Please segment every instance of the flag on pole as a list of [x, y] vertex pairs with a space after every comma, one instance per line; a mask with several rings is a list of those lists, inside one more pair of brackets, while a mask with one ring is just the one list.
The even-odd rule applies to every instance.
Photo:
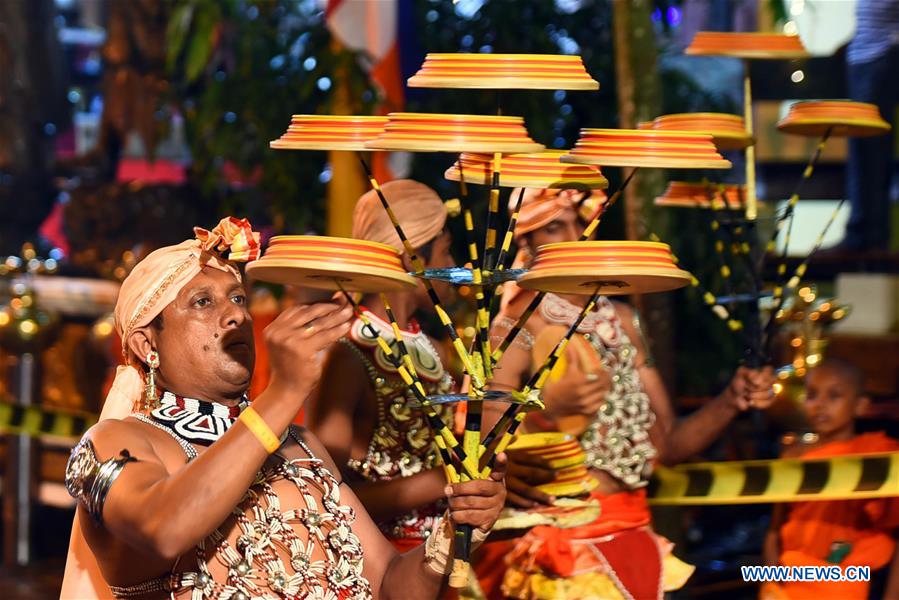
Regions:
[[[327, 0], [325, 12], [326, 23], [333, 36], [346, 48], [365, 53], [371, 61], [369, 73], [380, 94], [380, 100], [375, 114], [403, 111], [405, 103], [405, 85], [401, 62], [399, 35], [402, 0]], [[374, 174], [381, 183], [404, 175], [395, 165], [403, 161], [390, 160], [387, 153], [375, 153], [373, 157]]]

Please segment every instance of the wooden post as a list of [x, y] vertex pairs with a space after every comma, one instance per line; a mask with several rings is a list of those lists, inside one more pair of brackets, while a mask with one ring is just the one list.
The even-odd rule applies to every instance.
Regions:
[[[3, 500], [2, 505], [4, 533], [3, 540], [4, 564], [9, 567], [25, 566], [30, 563], [32, 556], [32, 544], [31, 535], [33, 528], [32, 510], [35, 502], [37, 482], [35, 478], [37, 458], [37, 441], [27, 434], [10, 435], [6, 436], [7, 453], [3, 481]], [[18, 354], [14, 369], [10, 374], [14, 389], [14, 402], [21, 406], [32, 406], [36, 403], [39, 386], [37, 356], [31, 353]]]
[[[635, 128], [638, 122], [651, 120], [660, 114], [661, 83], [658, 74], [654, 32], [650, 16], [654, 6], [647, 0], [615, 0], [613, 4], [613, 28], [619, 119], [619, 126], [623, 128]], [[652, 350], [661, 373], [669, 386], [674, 382], [674, 356], [671, 299], [667, 294], [633, 297], [633, 304], [642, 316], [645, 330], [652, 333]], [[647, 203], [663, 190], [666, 172], [659, 169], [641, 169], [623, 194], [627, 240], [646, 240]], [[660, 231], [664, 238], [664, 227]]]
[[[326, 227], [328, 236], [351, 237], [353, 209], [359, 197], [367, 191], [368, 185], [360, 166], [355, 152], [339, 151], [329, 151], [328, 158], [331, 169], [331, 178], [327, 188]], [[357, 104], [351, 96], [347, 66], [342, 66], [335, 71], [334, 82], [335, 87], [332, 111], [334, 115], [352, 115]], [[332, 48], [335, 53], [340, 51], [340, 43], [333, 39]]]

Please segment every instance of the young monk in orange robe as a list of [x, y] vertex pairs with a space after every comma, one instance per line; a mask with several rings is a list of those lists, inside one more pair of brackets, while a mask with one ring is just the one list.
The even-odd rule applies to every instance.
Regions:
[[[869, 566], [872, 571], [888, 568], [884, 598], [899, 599], [899, 556], [896, 552], [896, 534], [899, 527], [899, 497], [881, 499], [801, 502], [776, 506], [765, 544], [764, 557], [768, 564], [790, 566]], [[845, 362], [831, 359], [809, 372], [806, 384], [805, 412], [819, 440], [813, 445], [787, 447], [783, 457], [823, 458], [836, 456], [899, 450], [899, 443], [880, 432], [856, 435], [854, 419], [865, 411], [869, 401], [863, 391], [863, 381], [859, 369]], [[765, 599], [841, 598], [845, 600], [869, 598], [869, 582], [789, 582], [765, 585], [760, 596]]]

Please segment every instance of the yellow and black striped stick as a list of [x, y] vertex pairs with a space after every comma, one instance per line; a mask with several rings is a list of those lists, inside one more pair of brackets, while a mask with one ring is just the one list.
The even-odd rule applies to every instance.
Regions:
[[[455, 350], [464, 367], [472, 379], [472, 383], [480, 388], [483, 388], [483, 370], [475, 368], [470, 355], [458, 335], [450, 317], [444, 309], [437, 293], [430, 281], [422, 276], [422, 282], [444, 328], [449, 336]], [[416, 274], [420, 276], [424, 274], [424, 266], [402, 229], [379, 184], [373, 175], [370, 168], [360, 152], [359, 159], [372, 187], [376, 192], [382, 205], [386, 212], [411, 261]]]
[[[478, 472], [478, 464], [482, 406], [482, 402], [478, 396], [483, 389], [485, 379], [489, 377], [492, 369], [490, 347], [488, 331], [490, 323], [489, 308], [492, 296], [483, 284], [483, 275], [488, 276], [493, 268], [499, 206], [499, 175], [501, 167], [501, 154], [495, 153], [486, 227], [486, 236], [484, 252], [483, 268], [479, 268], [476, 245], [473, 239], [473, 221], [466, 202], [464, 203], [466, 232], [469, 236], [469, 253], [472, 263], [473, 277], [477, 306], [477, 325], [476, 330], [480, 343], [480, 365], [483, 375], [479, 382], [472, 377], [471, 391], [467, 406], [465, 429], [463, 436], [463, 447], [470, 462], [466, 467], [466, 472]], [[473, 528], [467, 524], [456, 528], [455, 532], [454, 562], [449, 585], [455, 588], [463, 587], [469, 576], [469, 566]], [[460, 171], [460, 178], [464, 184], [464, 176]], [[462, 474], [462, 479], [466, 480], [466, 474]], [[470, 477], [477, 478], [478, 474]]]
[[476, 305], [476, 333], [475, 340], [480, 348], [478, 352], [469, 351], [473, 359], [481, 364], [484, 374], [484, 380], [489, 379], [492, 373], [492, 365], [490, 359], [490, 345], [489, 332], [490, 316], [484, 288], [483, 273], [475, 237], [474, 225], [469, 200], [468, 187], [465, 178], [463, 162], [461, 155], [458, 161], [459, 167], [460, 204], [463, 214], [463, 219], [472, 273], [472, 287], [475, 291]]
[[[386, 296], [382, 293], [380, 296], [391, 324], [399, 353], [402, 360], [417, 386], [423, 388], [413, 362], [406, 346], [398, 323]], [[446, 445], [444, 438], [439, 435], [434, 435], [434, 443], [443, 464], [447, 480], [451, 483], [459, 482], [460, 478], [452, 457]], [[432, 434], [434, 434], [434, 430], [431, 426]]]
[[509, 252], [510, 250], [522, 203], [524, 194], [526, 188], [522, 187], [520, 191], [507, 228], [502, 244], [496, 267], [497, 270], [503, 270], [510, 268], [510, 264], [506, 264], [507, 262], [511, 263], [512, 258], [514, 254]]
[[838, 203], [818, 237], [809, 253], [796, 268], [793, 274], [785, 284], [777, 286], [774, 290], [775, 305], [772, 311], [766, 326], [766, 338], [765, 342], [766, 348], [770, 348], [773, 341], [773, 330], [776, 324], [776, 318], [786, 299], [794, 290], [798, 288], [807, 270], [809, 264], [814, 255], [819, 251], [830, 228], [844, 205], [846, 198], [842, 197]]
[[[705, 305], [709, 307], [716, 316], [721, 320], [725, 322], [730, 330], [736, 332], [743, 330], [744, 326], [741, 321], [733, 317], [727, 308], [716, 301], [716, 297], [710, 292], [705, 287], [692, 272], [687, 271], [690, 275], [690, 284], [700, 295]], [[651, 232], [648, 237], [655, 242], [662, 242], [661, 238], [656, 234]], [[672, 251], [672, 260], [675, 265], [679, 265], [679, 259]]]
[[94, 414], [74, 412], [47, 408], [39, 406], [25, 406], [13, 403], [11, 399], [0, 399], [0, 433], [6, 433], [19, 435], [38, 436], [46, 435], [62, 437], [77, 440], [98, 420], [98, 416]]
[[476, 316], [476, 338], [480, 349], [478, 353], [482, 363], [485, 378], [489, 378], [492, 371], [490, 343], [488, 334], [490, 323], [490, 317], [484, 291], [483, 276], [474, 235], [474, 227], [472, 215], [469, 207], [463, 198], [462, 202], [464, 223], [465, 227], [469, 253], [469, 260], [472, 266], [472, 284], [475, 294], [477, 311]]
[[[728, 206], [725, 196], [725, 184], [718, 184], [716, 200], [712, 202], [711, 208], [724, 236], [724, 244], [729, 247], [730, 254], [735, 258], [744, 260], [752, 275], [756, 275], [756, 268], [750, 257], [751, 251], [751, 245], [745, 238], [745, 228], [738, 222], [734, 223], [729, 217], [727, 225], [733, 227], [732, 231], [727, 227], [722, 219], [717, 217], [719, 214], [728, 216], [725, 210]], [[738, 188], [738, 203], [739, 213], [743, 214], [745, 205], [742, 195], [742, 190]]]
[[[514, 418], [507, 430], [502, 433], [499, 442], [491, 453], [489, 450], [483, 454], [482, 459], [487, 464], [481, 472], [489, 474], [495, 461], [496, 454], [503, 452], [510, 442], [516, 430], [524, 418], [525, 413], [522, 409], [524, 404], [531, 398], [532, 392], [541, 390], [557, 362], [564, 352], [571, 338], [575, 333], [583, 320], [594, 308], [599, 297], [600, 290], [598, 286], [587, 303], [561, 340], [557, 344], [540, 368], [535, 372], [519, 394], [524, 399], [524, 403], [511, 405], [507, 411], [512, 408], [516, 411]], [[495, 426], [488, 435], [491, 443], [499, 434], [499, 429]], [[497, 424], [504, 423], [502, 417]], [[485, 448], [490, 444], [484, 444]]]
[[[435, 436], [434, 440], [440, 454], [448, 482], [454, 483], [473, 479], [478, 471], [478, 450], [477, 441], [480, 432], [475, 431], [476, 440], [473, 447], [469, 438], [468, 420], [462, 446], [464, 452], [460, 472], [456, 470], [446, 446], [446, 436]], [[382, 299], [396, 339], [398, 348], [405, 364], [409, 370], [414, 376], [415, 382], [420, 389], [424, 389], [419, 380], [412, 361], [405, 346], [398, 323], [385, 295], [381, 294]], [[455, 533], [456, 538], [465, 546], [470, 548], [472, 530], [470, 526], [457, 526]], [[418, 397], [426, 411], [430, 409], [437, 418], [428, 417], [434, 421], [442, 423], [426, 397]], [[467, 563], [470, 558], [470, 549], [459, 557]], [[477, 418], [478, 430], [480, 425], [480, 411]]]
[[[482, 277], [482, 272], [475, 240], [473, 218], [467, 201], [467, 189], [462, 187], [464, 219], [469, 251], [469, 256], [472, 266], [473, 286], [475, 291], [477, 311], [476, 320], [476, 334], [481, 350], [474, 353], [475, 359], [480, 358], [485, 380], [491, 378], [492, 366], [488, 329], [490, 325], [490, 317]], [[462, 443], [463, 449], [471, 462], [469, 467], [477, 471], [478, 465], [480, 434], [483, 404], [479, 396], [483, 389], [472, 384], [469, 394], [469, 399], [466, 403], [466, 415]], [[461, 186], [465, 186], [461, 163], [461, 157], [459, 158]], [[485, 251], [485, 262], [488, 260]]]
[[[717, 302], [716, 298], [695, 276], [692, 272], [688, 271], [690, 278], [690, 286], [696, 290], [703, 302], [712, 312], [717, 317], [727, 325], [728, 329], [736, 334], [743, 343], [747, 350], [754, 354], [756, 353], [755, 346], [746, 333], [743, 322], [733, 316], [728, 308]], [[660, 242], [662, 241], [657, 234], [651, 232], [649, 235], [650, 241]], [[672, 251], [672, 260], [675, 265], [679, 265], [678, 257]]]
[[540, 390], [545, 384], [552, 370], [563, 353], [570, 340], [583, 320], [594, 308], [598, 300], [601, 288], [597, 287], [578, 316], [569, 328], [565, 335], [558, 343], [554, 349], [537, 372], [533, 374], [521, 393], [527, 394], [531, 389]]
[[657, 505], [719, 505], [806, 501], [845, 500], [892, 497], [899, 496], [899, 452], [889, 452], [841, 456], [819, 459], [788, 459], [692, 463], [670, 468], [657, 467], [649, 486], [649, 503]]
[[720, 202], [724, 202], [716, 194], [712, 184], [707, 182], [706, 187], [711, 210], [709, 213], [710, 217], [710, 227], [713, 233], [713, 241], [716, 259], [718, 263], [718, 270], [724, 285], [724, 292], [726, 296], [733, 297], [734, 293], [733, 283], [731, 278], [732, 272], [731, 266], [728, 264], [726, 256], [727, 245], [724, 236], [721, 223], [716, 214], [721, 206]]
[[399, 354], [399, 356], [414, 382], [421, 386], [420, 379], [402, 336], [402, 332], [388, 299], [384, 293], [380, 293], [380, 297], [391, 325]]
[[499, 217], [500, 176], [502, 161], [502, 153], [494, 153], [493, 160], [491, 185], [489, 193], [489, 197], [488, 212], [486, 224], [486, 234], [484, 258], [484, 270], [488, 273], [492, 272], [496, 266], [495, 259], [495, 255], [497, 239], [497, 228]]
[[579, 241], [586, 241], [592, 236], [600, 223], [602, 217], [621, 196], [639, 169], [639, 167], [634, 167], [621, 185], [606, 202], [598, 212], [591, 222], [587, 225], [582, 234]]
[[[497, 243], [499, 216], [500, 181], [502, 165], [502, 153], [494, 153], [493, 159], [491, 185], [489, 192], [488, 212], [486, 226], [486, 237], [483, 263], [485, 276], [490, 277], [497, 268]], [[485, 320], [487, 325], [484, 331], [488, 350], [490, 345], [488, 332], [491, 316], [494, 311], [495, 285], [490, 285], [484, 288]], [[485, 369], [492, 369], [492, 353], [482, 356]], [[485, 380], [490, 377], [485, 372]]]
[[[733, 229], [733, 236], [731, 240], [731, 253], [736, 256], [748, 257], [749, 267], [754, 272], [756, 268], [753, 264], [750, 256], [752, 250], [752, 246], [746, 236], [746, 227], [739, 223], [735, 223]], [[746, 201], [742, 187], [737, 186], [738, 212], [745, 215], [746, 209]], [[723, 198], [724, 192], [724, 184], [721, 184], [719, 193]], [[719, 210], [721, 207], [721, 203], [719, 203]]]
[[[489, 448], [501, 433], [506, 431], [518, 412], [518, 407], [514, 403], [506, 408], [498, 421], [482, 440], [480, 453], [481, 457], [485, 451]], [[526, 400], [516, 393], [512, 395], [518, 396], [517, 401], [526, 402]]]
[[783, 214], [776, 221], [774, 232], [766, 247], [766, 252], [773, 253], [777, 248], [777, 238], [786, 225], [786, 231], [781, 252], [778, 261], [777, 272], [778, 286], [782, 286], [786, 275], [788, 250], [791, 239], [792, 228], [795, 212], [795, 208], [798, 203], [803, 185], [809, 180], [828, 140], [832, 132], [832, 127], [829, 127], [820, 139], [795, 188], [793, 193], [789, 199]]
[[457, 483], [461, 481], [459, 471], [454, 464], [454, 463], [444, 440], [441, 436], [434, 436], [433, 441], [434, 445], [437, 450], [440, 457], [446, 478], [449, 483]]
[[[539, 305], [547, 292], [539, 292], [534, 298], [519, 318], [493, 354], [493, 363], [498, 362], [504, 353], [514, 341], [527, 321]], [[594, 234], [600, 222], [602, 217], [621, 196], [639, 169], [634, 167], [622, 184], [605, 203], [594, 218], [585, 228], [578, 241], [586, 241]]]
[[513, 326], [497, 348], [493, 352], [492, 357], [494, 364], [500, 360], [505, 352], [514, 341], [530, 317], [537, 308], [546, 294], [546, 292], [538, 292], [517, 320]]
[[[465, 468], [466, 460], [465, 453], [455, 436], [436, 411], [427, 396], [425, 389], [417, 378], [410, 373], [403, 360], [397, 357], [387, 342], [383, 338], [349, 293], [338, 283], [338, 287], [353, 307], [357, 316], [374, 339], [387, 358], [395, 367], [402, 380], [413, 393], [425, 411], [430, 427], [443, 439], [447, 447]], [[477, 473], [476, 468], [473, 473]]]

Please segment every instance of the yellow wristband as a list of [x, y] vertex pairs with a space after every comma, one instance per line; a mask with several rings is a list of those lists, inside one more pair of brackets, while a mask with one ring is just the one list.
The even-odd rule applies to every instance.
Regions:
[[258, 440], [270, 455], [279, 449], [281, 442], [261, 416], [251, 407], [248, 407], [240, 413], [239, 419], [250, 431]]

